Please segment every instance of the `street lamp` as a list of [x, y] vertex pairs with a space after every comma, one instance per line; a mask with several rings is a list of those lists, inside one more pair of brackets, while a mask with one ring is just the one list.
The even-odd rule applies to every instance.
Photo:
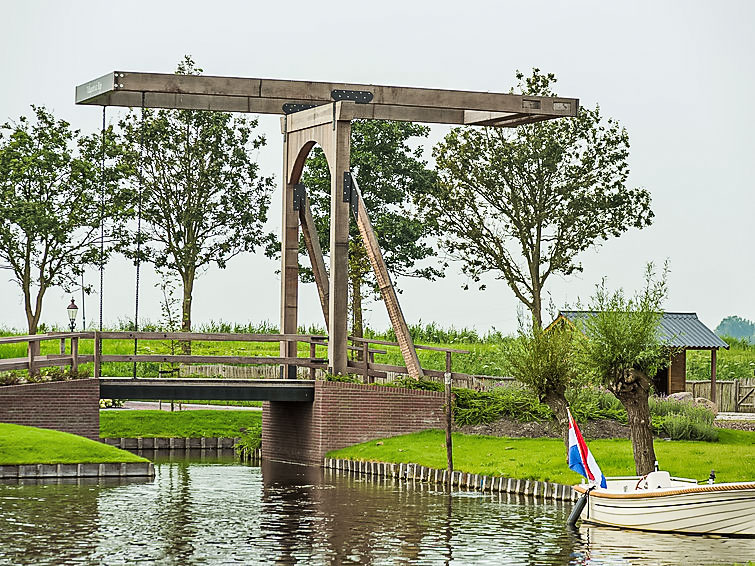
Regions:
[[77, 316], [78, 308], [74, 301], [73, 296], [71, 302], [67, 309], [67, 311], [70, 323], [70, 329], [72, 333], [75, 328], [75, 321]]

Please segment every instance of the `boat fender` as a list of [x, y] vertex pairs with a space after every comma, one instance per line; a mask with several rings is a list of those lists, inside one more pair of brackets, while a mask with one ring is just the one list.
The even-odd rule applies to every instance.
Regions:
[[567, 524], [569, 527], [573, 527], [579, 519], [584, 508], [588, 501], [589, 493], [597, 486], [593, 485], [594, 486], [589, 487], [585, 493], [578, 499], [573, 508], [567, 520]]

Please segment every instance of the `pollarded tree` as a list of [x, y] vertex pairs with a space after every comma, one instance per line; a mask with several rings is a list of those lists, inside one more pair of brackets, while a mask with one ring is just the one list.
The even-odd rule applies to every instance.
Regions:
[[627, 412], [637, 474], [644, 475], [653, 470], [655, 458], [650, 410], [648, 401], [652, 384], [652, 376], [668, 362], [668, 349], [664, 347], [659, 331], [662, 314], [662, 304], [667, 295], [667, 266], [657, 279], [652, 264], [648, 264], [646, 272], [644, 289], [631, 297], [626, 297], [623, 290], [610, 291], [606, 288], [605, 281], [598, 285], [590, 303], [591, 312], [578, 320], [578, 324], [586, 338], [581, 344], [581, 358], [584, 368], [618, 398]]
[[578, 338], [571, 326], [564, 324], [556, 325], [546, 330], [535, 324], [528, 324], [520, 321], [518, 336], [504, 347], [504, 357], [511, 377], [524, 384], [538, 397], [539, 401], [545, 403], [554, 412], [559, 431], [568, 447], [568, 403], [565, 396], [567, 388], [578, 380], [579, 373], [577, 359], [577, 346]]
[[[0, 259], [7, 264], [22, 292], [29, 334], [36, 334], [40, 319], [44, 296], [49, 287], [60, 286], [67, 290], [76, 285], [83, 270], [104, 260], [111, 248], [112, 235], [125, 221], [129, 212], [129, 193], [119, 189], [119, 180], [124, 176], [124, 168], [120, 160], [121, 148], [116, 142], [112, 129], [108, 128], [103, 139], [99, 134], [84, 136], [63, 120], [58, 120], [43, 107], [32, 106], [33, 118], [21, 117], [16, 123], [6, 123], [0, 129]], [[104, 255], [99, 252], [100, 220], [104, 213], [106, 229]], [[104, 177], [99, 174], [103, 157], [106, 165]]]
[[[351, 139], [351, 163], [388, 269], [393, 277], [400, 276], [420, 277], [431, 279], [443, 276], [442, 271], [432, 265], [417, 266], [418, 262], [433, 256], [435, 252], [428, 240], [434, 225], [417, 213], [413, 204], [413, 195], [428, 191], [436, 177], [422, 158], [422, 147], [411, 148], [410, 143], [429, 134], [427, 126], [403, 122], [357, 120], [352, 122]], [[316, 147], [307, 161], [302, 180], [307, 188], [323, 252], [329, 252], [330, 180], [329, 170], [323, 151]], [[349, 275], [351, 291], [352, 333], [356, 336], [363, 336], [362, 305], [366, 290], [377, 291], [369, 260], [356, 224], [351, 221], [349, 245]], [[312, 281], [311, 270], [302, 268], [303, 281]]]
[[[535, 324], [542, 326], [542, 294], [548, 279], [555, 274], [567, 275], [582, 270], [576, 256], [602, 240], [620, 235], [631, 227], [641, 228], [651, 224], [650, 195], [645, 189], [627, 189], [629, 142], [627, 131], [612, 119], [604, 120], [597, 106], [592, 109], [581, 107], [577, 116], [520, 126], [514, 129], [468, 127], [454, 128], [434, 150], [440, 182], [422, 196], [420, 203], [422, 211], [438, 224], [441, 244], [451, 256], [461, 261], [463, 272], [477, 282], [484, 273], [493, 273], [496, 278], [505, 280], [516, 296], [530, 311]], [[525, 94], [552, 96], [556, 76], [535, 70], [529, 79], [517, 72], [520, 90]]]
[[[258, 121], [219, 112], [184, 110], [145, 110], [143, 121], [139, 110], [129, 114], [121, 123], [129, 153], [134, 183], [138, 185], [140, 170], [142, 177], [143, 246], [140, 253], [142, 258], [151, 262], [158, 268], [174, 272], [180, 277], [183, 285], [181, 330], [190, 331], [194, 282], [201, 269], [212, 263], [223, 269], [229, 260], [241, 252], [251, 251], [270, 240], [270, 236], [263, 231], [273, 185], [272, 177], [261, 177], [252, 153], [266, 144], [264, 136], [253, 134]], [[188, 55], [178, 67], [177, 74], [201, 74]], [[131, 232], [124, 240], [126, 254], [136, 258], [135, 235]]]

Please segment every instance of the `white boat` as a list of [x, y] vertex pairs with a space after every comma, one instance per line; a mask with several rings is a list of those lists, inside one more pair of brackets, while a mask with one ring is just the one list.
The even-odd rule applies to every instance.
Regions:
[[696, 480], [671, 477], [667, 471], [655, 471], [643, 477], [606, 478], [606, 489], [585, 484], [576, 485], [573, 489], [582, 494], [589, 493], [581, 513], [582, 522], [648, 531], [714, 535], [755, 536], [755, 482], [720, 483], [699, 485]]

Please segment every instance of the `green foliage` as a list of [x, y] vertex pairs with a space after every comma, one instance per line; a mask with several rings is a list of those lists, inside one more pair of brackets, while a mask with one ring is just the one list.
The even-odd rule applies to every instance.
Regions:
[[[127, 155], [135, 186], [142, 182], [143, 188], [137, 204], [143, 218], [142, 241], [138, 243], [134, 231], [122, 233], [121, 248], [128, 256], [152, 262], [159, 269], [165, 269], [179, 274], [184, 286], [182, 329], [189, 330], [193, 282], [200, 269], [212, 263], [223, 269], [236, 254], [250, 251], [271, 241], [272, 236], [263, 231], [273, 185], [272, 177], [259, 176], [259, 168], [252, 155], [267, 143], [264, 136], [254, 136], [257, 121], [229, 113], [194, 110], [154, 110], [131, 111], [120, 123], [128, 151]], [[178, 74], [201, 74], [188, 55], [178, 67]]]
[[[755, 374], [755, 344], [750, 344], [746, 340], [724, 336], [723, 339], [729, 344], [730, 350], [718, 350], [716, 368], [718, 380], [728, 380], [752, 378]], [[710, 380], [710, 353], [706, 351], [699, 351], [689, 350], [687, 354], [687, 380]]]
[[626, 297], [622, 288], [611, 292], [607, 289], [605, 279], [598, 285], [590, 303], [591, 310], [583, 314], [576, 322], [586, 339], [581, 341], [581, 361], [586, 371], [620, 398], [623, 393], [633, 391], [638, 386], [649, 392], [649, 375], [653, 375], [667, 362], [668, 354], [661, 341], [659, 334], [662, 304], [667, 295], [666, 279], [668, 271], [668, 265], [658, 279], [652, 264], [648, 264], [645, 276], [645, 286], [643, 290], [631, 297]]
[[[434, 322], [423, 324], [420, 319], [419, 323], [409, 325], [409, 331], [413, 340], [418, 343], [447, 344], [490, 344], [503, 343], [511, 339], [495, 328], [485, 333], [479, 333], [474, 329], [464, 327], [458, 329], [453, 326], [444, 328]], [[367, 338], [397, 341], [395, 333], [392, 328], [381, 332], [367, 327], [364, 334]]]
[[510, 372], [510, 376], [527, 386], [541, 401], [550, 395], [563, 395], [565, 391], [578, 377], [576, 360], [575, 333], [571, 327], [566, 325], [558, 325], [545, 332], [538, 324], [527, 327], [521, 324], [518, 337], [514, 340], [507, 343], [507, 347], [503, 348], [503, 355]]
[[709, 409], [686, 402], [682, 402], [672, 399], [650, 398], [653, 431], [657, 434], [663, 434], [674, 440], [695, 440], [713, 442], [719, 439], [718, 429], [713, 426], [714, 415]]
[[[103, 138], [97, 135], [86, 137], [64, 120], [58, 120], [43, 107], [32, 106], [33, 118], [20, 117], [17, 122], [0, 125], [0, 261], [7, 264], [13, 280], [21, 288], [29, 333], [37, 333], [44, 295], [49, 287], [60, 286], [67, 290], [79, 285], [79, 277], [84, 269], [105, 260], [97, 244], [100, 236], [100, 220], [103, 213], [108, 218], [105, 255], [110, 252], [113, 233], [118, 231], [128, 216], [129, 193], [118, 188], [125, 171], [120, 158], [121, 152], [111, 128], [106, 131]], [[100, 159], [105, 158], [105, 176], [100, 175]], [[103, 203], [100, 194], [102, 189], [105, 194]]]
[[237, 456], [250, 453], [261, 448], [262, 440], [261, 438], [262, 434], [261, 422], [259, 423], [254, 423], [248, 428], [242, 431], [234, 447]]
[[749, 344], [755, 345], [755, 322], [743, 318], [738, 316], [728, 316], [722, 320], [716, 328], [715, 333], [722, 337], [729, 337], [742, 340]]
[[479, 392], [466, 389], [454, 389], [455, 399], [455, 405], [454, 416], [456, 424], [461, 426], [493, 422], [501, 418], [515, 419], [521, 422], [541, 422], [550, 420], [554, 417], [550, 409], [539, 401], [531, 392], [515, 387], [501, 387], [489, 392]]
[[566, 398], [569, 404], [570, 411], [578, 423], [590, 420], [609, 419], [618, 421], [624, 424], [628, 421], [626, 411], [620, 401], [613, 395], [604, 390], [597, 389], [590, 387], [577, 387], [566, 391]]
[[329, 373], [324, 376], [323, 380], [326, 381], [336, 382], [353, 383], [362, 383], [361, 378], [354, 375], [347, 374], [343, 375], [339, 374], [331, 374]]
[[[592, 109], [580, 106], [578, 116], [529, 124], [512, 129], [489, 127], [455, 127], [434, 150], [440, 181], [417, 197], [421, 210], [438, 225], [441, 246], [462, 263], [462, 271], [477, 283], [486, 272], [506, 282], [520, 301], [531, 311], [534, 320], [541, 325], [542, 293], [548, 279], [554, 274], [568, 275], [581, 270], [577, 255], [609, 237], [617, 237], [632, 227], [642, 228], [651, 224], [650, 195], [645, 189], [627, 189], [629, 140], [626, 130], [616, 120], [603, 118], [598, 107]], [[555, 76], [534, 69], [531, 78], [518, 73], [519, 89], [526, 95], [554, 95]]]

